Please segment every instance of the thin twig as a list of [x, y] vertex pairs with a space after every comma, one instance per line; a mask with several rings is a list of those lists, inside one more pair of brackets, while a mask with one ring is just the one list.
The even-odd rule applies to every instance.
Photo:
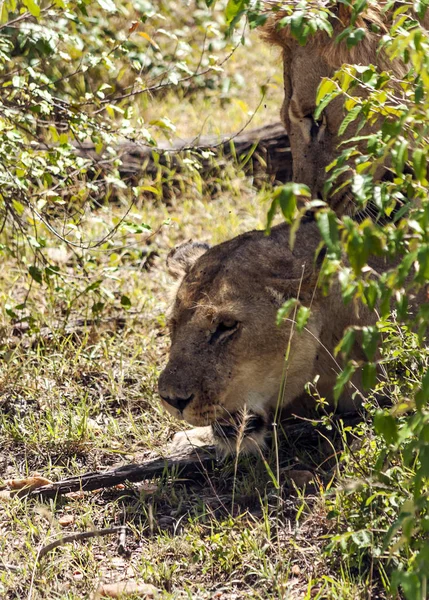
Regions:
[[[181, 478], [190, 475], [194, 478], [199, 474], [205, 475], [217, 468], [217, 450], [215, 446], [206, 446], [199, 448], [185, 448], [177, 454], [162, 458], [158, 457], [149, 459], [139, 464], [129, 464], [106, 472], [94, 472], [68, 478], [24, 493], [31, 497], [44, 499], [57, 497], [71, 492], [96, 490], [115, 486], [128, 482], [135, 482], [147, 480], [157, 477], [165, 477], [168, 472], [180, 473]], [[307, 421], [302, 422], [282, 425], [282, 431], [289, 437], [307, 437], [318, 434], [318, 427], [314, 425], [314, 420]], [[333, 417], [332, 421], [342, 420], [351, 425], [363, 420], [363, 416], [358, 412], [351, 412], [337, 415]], [[320, 427], [324, 427], [323, 419], [315, 424]], [[207, 481], [211, 484], [209, 477]]]
[[33, 15], [31, 15], [31, 13], [27, 11], [15, 18], [1, 25], [0, 26], [0, 30], [4, 29], [5, 28], [10, 28], [17, 24], [18, 23], [28, 19], [34, 19]]
[[56, 548], [64, 545], [70, 542], [87, 539], [115, 534], [127, 528], [123, 526], [115, 526], [115, 527], [100, 529], [77, 533], [62, 537], [41, 548], [38, 553], [37, 558], [37, 562], [47, 554]]
[[[172, 85], [178, 85], [188, 81], [198, 76], [205, 75], [213, 70], [213, 65], [211, 65], [199, 73], [196, 72], [182, 78], [175, 84], [170, 81], [165, 83], [162, 83], [139, 90], [134, 90], [121, 96], [108, 97], [98, 102], [102, 106], [110, 103], [119, 102], [125, 99], [143, 94], [154, 92], [167, 87], [171, 87]], [[241, 44], [240, 40], [232, 49], [216, 66], [221, 67], [231, 58]], [[93, 100], [82, 103], [82, 105], [94, 104]], [[94, 113], [96, 114], [103, 109], [99, 109]]]
[[22, 567], [20, 567], [20, 566], [7, 563], [0, 563], [0, 570], [7, 570], [15, 572], [19, 572], [22, 571]]

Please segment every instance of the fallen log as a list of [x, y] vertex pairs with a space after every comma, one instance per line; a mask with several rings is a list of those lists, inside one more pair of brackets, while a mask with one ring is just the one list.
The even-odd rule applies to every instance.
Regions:
[[[119, 171], [120, 177], [130, 182], [137, 180], [143, 175], [155, 175], [161, 166], [179, 171], [183, 169], [183, 158], [190, 154], [197, 155], [201, 164], [203, 174], [221, 168], [230, 158], [236, 158], [239, 165], [245, 163], [244, 168], [252, 169], [253, 173], [259, 176], [266, 174], [279, 182], [290, 181], [292, 174], [292, 159], [288, 137], [282, 123], [274, 123], [256, 129], [246, 130], [237, 134], [207, 135], [181, 140], [176, 140], [171, 143], [153, 147], [135, 142], [123, 142], [116, 149], [121, 161]], [[111, 169], [112, 155], [103, 148], [100, 152], [92, 142], [86, 142], [78, 145], [77, 150], [80, 155], [90, 160], [102, 173]], [[214, 156], [202, 156], [207, 151], [213, 152]], [[251, 158], [246, 160], [251, 152]]]

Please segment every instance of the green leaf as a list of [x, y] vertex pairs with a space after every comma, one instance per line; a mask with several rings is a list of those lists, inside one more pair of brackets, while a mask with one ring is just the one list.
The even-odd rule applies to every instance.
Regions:
[[97, 0], [98, 3], [105, 11], [110, 12], [116, 12], [117, 8], [113, 0]]
[[377, 377], [377, 364], [372, 362], [368, 362], [370, 363], [365, 363], [362, 369], [362, 382], [364, 390], [370, 390], [375, 386]]
[[414, 10], [417, 14], [420, 20], [423, 20], [424, 17], [428, 8], [429, 3], [428, 0], [414, 0], [413, 5]]
[[34, 1], [36, 0], [22, 0], [23, 5], [27, 8], [31, 15], [37, 18], [41, 15], [40, 14], [41, 10], [39, 5]]
[[339, 129], [338, 134], [340, 136], [344, 134], [348, 126], [356, 119], [360, 112], [361, 112], [362, 108], [360, 105], [356, 105], [355, 107], [350, 110], [342, 122]]
[[277, 317], [276, 319], [277, 325], [280, 325], [284, 320], [288, 318], [293, 309], [297, 306], [298, 302], [299, 301], [295, 298], [291, 298], [286, 301], [278, 311], [277, 313]]
[[296, 196], [292, 193], [291, 189], [284, 185], [278, 195], [278, 202], [281, 210], [285, 218], [286, 222], [291, 223], [295, 214], [296, 210]]
[[19, 319], [19, 315], [11, 308], [7, 305], [5, 307], [6, 314], [12, 318], [13, 319]]
[[339, 343], [336, 347], [334, 351], [334, 355], [337, 356], [341, 352], [346, 358], [350, 353], [352, 348], [355, 342], [356, 333], [354, 329], [348, 328]]
[[314, 119], [316, 120], [320, 119], [323, 112], [326, 107], [333, 100], [342, 93], [337, 89], [335, 90], [329, 94], [325, 95], [318, 106], [314, 112]]
[[422, 409], [429, 401], [429, 369], [427, 369], [423, 377], [420, 390], [416, 393], [415, 397], [415, 401], [418, 409]]
[[99, 288], [103, 280], [99, 279], [101, 280], [97, 280], [87, 286], [83, 292], [83, 295], [91, 291], [93, 291]]
[[97, 302], [93, 304], [92, 309], [92, 313], [95, 315], [97, 315], [104, 309], [105, 303], [101, 302]]
[[368, 360], [370, 361], [374, 360], [378, 345], [380, 335], [378, 330], [376, 326], [369, 326], [362, 329], [362, 347]]
[[269, 234], [271, 228], [272, 222], [276, 213], [278, 205], [278, 201], [276, 197], [275, 197], [272, 202], [270, 207], [267, 213], [267, 218], [266, 233]]
[[14, 199], [13, 198], [12, 203], [13, 207], [19, 216], [23, 216], [21, 215], [23, 214], [25, 209], [24, 205], [20, 202]]
[[373, 281], [369, 281], [366, 288], [364, 290], [364, 296], [366, 300], [368, 306], [370, 310], [374, 310], [379, 297], [381, 295], [381, 291], [378, 285]]
[[357, 28], [357, 29], [352, 30], [347, 37], [346, 42], [348, 50], [349, 49], [355, 46], [361, 41], [363, 40], [366, 34], [366, 33], [365, 29], [361, 28]]
[[422, 149], [418, 148], [419, 149], [414, 150], [412, 158], [415, 178], [422, 183], [425, 182], [427, 173], [427, 165], [426, 154]]
[[249, 0], [229, 0], [225, 9], [225, 15], [227, 23], [229, 24], [240, 15], [240, 14], [245, 8]]
[[43, 277], [42, 272], [39, 268], [34, 265], [29, 267], [29, 273], [33, 280], [40, 284], [44, 283], [43, 282]]
[[311, 313], [310, 308], [304, 306], [300, 306], [297, 313], [296, 322], [297, 331], [301, 332], [303, 330], [307, 323]]
[[303, 37], [303, 28], [304, 18], [305, 12], [298, 10], [293, 13], [293, 14], [290, 20], [290, 30], [293, 36], [300, 42], [302, 41]]
[[424, 87], [422, 82], [420, 79], [417, 84], [415, 90], [415, 103], [418, 104], [421, 102], [424, 96]]
[[126, 309], [128, 309], [132, 306], [130, 298], [125, 295], [122, 295], [121, 298], [121, 305]]
[[408, 142], [405, 140], [398, 140], [395, 144], [392, 150], [392, 162], [396, 173], [399, 177], [403, 174], [405, 164], [407, 160], [408, 156]]
[[320, 14], [321, 15], [316, 15], [317, 27], [319, 29], [326, 32], [330, 38], [331, 36], [332, 38], [334, 31], [333, 27], [331, 24], [328, 19], [329, 19], [328, 15]]
[[343, 370], [338, 376], [333, 390], [334, 394], [334, 400], [337, 402], [339, 399], [347, 383], [348, 383], [355, 372], [357, 367], [353, 362], [348, 362], [346, 366]]
[[339, 234], [337, 222], [335, 214], [331, 211], [321, 212], [317, 215], [317, 221], [320, 232], [325, 243], [329, 251], [339, 257], [341, 254], [341, 249], [339, 241]]
[[274, 199], [272, 204], [268, 213], [268, 221], [270, 225], [278, 203], [287, 223], [291, 223], [295, 220], [297, 205], [297, 198], [302, 197], [312, 198], [309, 188], [305, 185], [290, 182], [282, 186], [277, 187], [274, 192]]
[[372, 177], [369, 175], [354, 174], [352, 181], [352, 190], [355, 197], [358, 202], [362, 204], [367, 200], [367, 198], [370, 194], [371, 189]]
[[354, 25], [358, 17], [367, 7], [367, 0], [355, 0], [352, 5], [353, 8], [352, 13], [351, 21], [352, 25]]
[[396, 419], [389, 413], [384, 411], [378, 410], [374, 417], [374, 425], [376, 432], [383, 436], [387, 444], [393, 444], [397, 442], [398, 438], [398, 428]]
[[333, 92], [337, 91], [337, 83], [333, 80], [329, 78], [323, 78], [321, 83], [318, 88], [316, 98], [316, 107], [323, 101], [326, 96], [330, 96]]
[[423, 598], [421, 590], [421, 585], [418, 577], [416, 573], [399, 571], [395, 571], [392, 577], [392, 587], [395, 592], [400, 585], [404, 593], [406, 600], [419, 600]]

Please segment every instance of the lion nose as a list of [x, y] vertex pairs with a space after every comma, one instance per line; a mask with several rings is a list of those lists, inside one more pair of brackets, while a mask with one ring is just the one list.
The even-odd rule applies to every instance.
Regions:
[[189, 397], [185, 398], [175, 397], [171, 397], [163, 395], [161, 395], [161, 398], [170, 405], [174, 408], [175, 408], [180, 411], [178, 412], [183, 412], [183, 411], [189, 403], [190, 403], [194, 396], [192, 393]]

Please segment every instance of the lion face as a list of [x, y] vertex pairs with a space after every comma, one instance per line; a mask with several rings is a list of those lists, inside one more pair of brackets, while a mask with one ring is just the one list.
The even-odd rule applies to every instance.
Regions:
[[[322, 328], [317, 303], [313, 303], [313, 314], [305, 332], [293, 336], [290, 321], [276, 326], [276, 313], [286, 298], [299, 296], [301, 303], [311, 303], [315, 288], [314, 255], [319, 239], [316, 226], [313, 222], [309, 238], [302, 249], [288, 250], [288, 226], [275, 227], [269, 237], [258, 231], [251, 232], [208, 250], [202, 245], [188, 243], [179, 247], [169, 259], [169, 267], [176, 275], [181, 271], [182, 277], [170, 316], [171, 351], [169, 361], [159, 380], [159, 390], [163, 406], [173, 415], [196, 426], [214, 425], [214, 432], [220, 438], [245, 437], [261, 442], [277, 404], [286, 405], [303, 393], [305, 384], [312, 375], [312, 366], [318, 350], [316, 341]], [[290, 358], [285, 370], [285, 352], [290, 339]], [[280, 399], [282, 379], [287, 382]]]

